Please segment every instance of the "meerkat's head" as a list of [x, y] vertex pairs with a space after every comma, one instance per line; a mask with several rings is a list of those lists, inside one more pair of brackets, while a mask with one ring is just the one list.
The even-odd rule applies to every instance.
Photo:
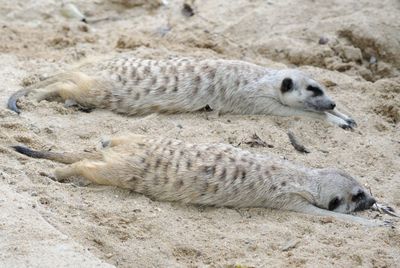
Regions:
[[332, 110], [335, 108], [336, 104], [325, 92], [324, 87], [301, 71], [290, 69], [286, 69], [278, 71], [278, 77], [279, 96], [280, 100], [283, 104], [291, 107], [320, 112]]
[[316, 206], [332, 211], [343, 213], [350, 213], [356, 211], [364, 210], [370, 208], [376, 201], [366, 190], [364, 187], [348, 174], [343, 171], [335, 169], [321, 169], [316, 171], [319, 184], [319, 195], [316, 199]]

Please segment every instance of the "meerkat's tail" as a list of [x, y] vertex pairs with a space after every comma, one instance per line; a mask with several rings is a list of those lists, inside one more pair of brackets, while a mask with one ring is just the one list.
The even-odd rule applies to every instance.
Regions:
[[22, 97], [26, 96], [29, 92], [29, 90], [27, 89], [23, 89], [19, 90], [13, 94], [12, 94], [8, 100], [7, 105], [8, 109], [9, 109], [17, 113], [18, 115], [21, 112], [17, 104], [17, 101]]
[[71, 164], [80, 161], [84, 159], [98, 159], [102, 157], [102, 153], [97, 151], [91, 152], [85, 152], [76, 154], [74, 153], [60, 153], [45, 151], [41, 151], [33, 150], [27, 147], [23, 146], [12, 146], [13, 149], [19, 153], [34, 158], [42, 159], [46, 159], [66, 164]]

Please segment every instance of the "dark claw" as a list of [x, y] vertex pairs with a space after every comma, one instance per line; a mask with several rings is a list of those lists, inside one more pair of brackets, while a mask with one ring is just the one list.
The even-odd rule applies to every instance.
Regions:
[[111, 140], [101, 140], [102, 148], [105, 148], [109, 146], [111, 142], [109, 141]]
[[357, 127], [357, 123], [352, 119], [350, 119], [352, 118], [348, 119], [347, 118], [346, 123], [352, 127], [350, 128], [354, 128]]
[[340, 125], [339, 125], [342, 129], [347, 130], [353, 130], [353, 127], [349, 124], [342, 124]]

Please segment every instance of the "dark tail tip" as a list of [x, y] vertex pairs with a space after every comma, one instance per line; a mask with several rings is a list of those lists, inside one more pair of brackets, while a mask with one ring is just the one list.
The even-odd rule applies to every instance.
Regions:
[[16, 92], [12, 95], [10, 97], [8, 100], [7, 106], [8, 108], [9, 109], [17, 113], [18, 115], [21, 112], [17, 104], [17, 102], [19, 99], [20, 98], [27, 95], [28, 94], [28, 90], [26, 89], [22, 89]]
[[9, 98], [7, 105], [8, 109], [9, 109], [17, 113], [18, 114], [20, 114], [20, 110], [17, 105], [16, 102], [18, 100], [14, 99], [13, 100], [10, 96], [10, 100]]
[[34, 158], [43, 158], [44, 156], [44, 154], [42, 152], [36, 151], [24, 146], [20, 146], [19, 145], [15, 146], [11, 146], [15, 151], [21, 154]]

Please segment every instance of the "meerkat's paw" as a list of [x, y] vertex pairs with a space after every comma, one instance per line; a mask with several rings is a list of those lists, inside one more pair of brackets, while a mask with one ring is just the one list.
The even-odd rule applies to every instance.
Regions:
[[104, 137], [100, 140], [102, 147], [103, 148], [105, 148], [110, 147], [111, 143], [111, 139]]
[[357, 123], [351, 118], [345, 120], [348, 125], [352, 128], [353, 128], [357, 127]]
[[345, 130], [353, 130], [354, 128], [352, 125], [346, 122], [346, 124], [339, 124], [339, 128], [340, 127]]
[[350, 117], [340, 112], [337, 109], [327, 112], [328, 116], [328, 120], [339, 125], [341, 128], [346, 129], [352, 129], [356, 127], [357, 127], [357, 125], [355, 121]]
[[327, 119], [330, 123], [337, 125], [343, 129], [348, 130], [353, 130], [353, 129], [355, 125], [355, 121], [349, 118], [348, 119], [344, 119], [331, 113], [326, 113]]
[[64, 107], [67, 108], [76, 107], [79, 111], [87, 113], [89, 113], [93, 111], [93, 109], [88, 107], [83, 106], [78, 103], [74, 100], [70, 99], [66, 99], [64, 103]]

